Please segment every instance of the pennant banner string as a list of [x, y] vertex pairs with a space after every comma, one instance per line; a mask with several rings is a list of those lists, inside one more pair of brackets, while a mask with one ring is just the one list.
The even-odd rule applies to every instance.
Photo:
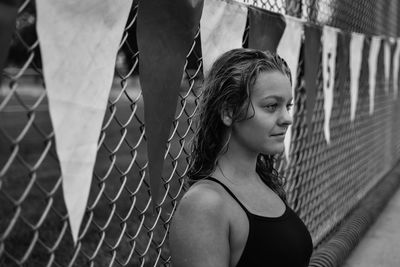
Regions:
[[245, 29], [247, 16], [247, 6], [234, 2], [229, 2], [218, 0], [205, 0], [200, 25], [202, 49], [203, 70], [205, 75], [211, 67], [212, 63], [223, 53], [234, 48], [238, 48], [242, 47], [243, 34]]
[[337, 50], [338, 56], [338, 87], [337, 85], [339, 95], [338, 98], [339, 110], [339, 114], [338, 116], [340, 119], [344, 111], [345, 96], [346, 94], [345, 88], [346, 82], [348, 78], [349, 68], [349, 54], [350, 34], [346, 32], [342, 32], [342, 33], [338, 35], [338, 52]]
[[362, 58], [362, 54], [365, 35], [357, 33], [352, 33], [351, 37], [350, 46], [350, 86], [350, 121], [354, 121], [355, 117], [358, 98], [359, 82], [360, 73], [361, 69]]
[[304, 53], [305, 63], [305, 68], [304, 72], [305, 80], [305, 86], [307, 95], [306, 104], [306, 117], [308, 133], [309, 139], [312, 135], [312, 117], [315, 103], [317, 88], [318, 73], [318, 69], [320, 61], [320, 52], [319, 54], [321, 43], [320, 45], [321, 37], [322, 33], [320, 28], [311, 25], [305, 24], [305, 29], [304, 27], [305, 35]]
[[[291, 71], [292, 79], [292, 88], [293, 102], [295, 98], [295, 91], [297, 79], [297, 73], [300, 51], [301, 44], [303, 33], [303, 22], [298, 19], [286, 16], [286, 27], [280, 41], [277, 49], [277, 53], [286, 61]], [[290, 160], [289, 156], [291, 140], [291, 134], [292, 126], [290, 125], [285, 136], [285, 155], [288, 162]], [[290, 112], [293, 117], [294, 109], [291, 109]]]
[[337, 38], [338, 30], [334, 28], [327, 26], [323, 26], [323, 53], [322, 57], [323, 77], [324, 104], [324, 115], [325, 113], [324, 122], [324, 132], [325, 138], [328, 144], [330, 143], [330, 120], [332, 109], [333, 103], [334, 85], [335, 77], [337, 42]]
[[384, 39], [384, 68], [385, 80], [385, 84], [384, 89], [385, 87], [385, 93], [388, 94], [389, 92], [389, 86], [390, 70], [391, 48], [390, 41], [386, 39], [385, 41]]
[[137, 40], [140, 53], [139, 61], [140, 81], [143, 94], [144, 104], [145, 129], [147, 140], [148, 166], [153, 207], [157, 207], [166, 146], [176, 109], [179, 92], [181, 85], [186, 57], [192, 45], [199, 26], [204, 1], [192, 1], [188, 0], [174, 1], [144, 0], [140, 2], [138, 9], [137, 32]]
[[271, 12], [269, 11], [251, 6], [249, 6], [249, 23], [250, 27], [249, 34], [249, 48], [260, 49], [258, 50], [276, 52], [277, 47], [285, 29], [286, 24], [284, 16], [278, 13]]
[[97, 145], [102, 123], [113, 78], [117, 52], [131, 5], [131, 1], [95, 0], [80, 1], [76, 0], [42, 0], [37, 2], [37, 30], [40, 43], [44, 75], [49, 104], [50, 115], [55, 135], [56, 148], [61, 167], [64, 197], [69, 217], [73, 240], [77, 242], [80, 225], [86, 208], [97, 151]]
[[399, 69], [400, 51], [400, 38], [398, 38], [396, 44], [396, 49], [394, 53], [393, 60], [393, 82], [394, 98], [397, 99], [398, 95], [398, 85]]
[[369, 114], [372, 115], [374, 111], [375, 88], [376, 86], [376, 73], [377, 71], [378, 57], [382, 38], [374, 35], [371, 40], [371, 42], [368, 61], [369, 67], [369, 95], [370, 103]]
[[8, 1], [5, 3], [0, 2], [0, 81], [1, 83], [2, 71], [7, 59], [11, 41], [12, 34], [15, 29], [16, 23], [16, 19], [18, 11], [17, 1], [9, 1], [11, 2], [15, 2], [15, 5], [6, 4]]

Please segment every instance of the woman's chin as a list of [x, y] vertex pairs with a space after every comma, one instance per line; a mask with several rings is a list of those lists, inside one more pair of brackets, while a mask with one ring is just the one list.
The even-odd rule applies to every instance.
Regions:
[[285, 149], [284, 144], [278, 144], [273, 147], [269, 147], [269, 148], [264, 150], [263, 154], [272, 155], [280, 154], [284, 152]]

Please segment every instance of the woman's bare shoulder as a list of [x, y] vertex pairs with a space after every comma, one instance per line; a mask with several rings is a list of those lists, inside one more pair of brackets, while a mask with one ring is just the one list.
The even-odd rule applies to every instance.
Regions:
[[174, 266], [182, 267], [213, 266], [228, 266], [229, 262], [229, 214], [227, 211], [224, 197], [220, 192], [218, 187], [208, 182], [201, 181], [192, 186], [183, 196], [172, 219], [170, 230], [170, 246], [172, 259]]
[[212, 215], [215, 213], [221, 215], [221, 211], [226, 205], [226, 199], [224, 198], [224, 194], [221, 194], [221, 188], [211, 182], [207, 181], [200, 181], [190, 187], [188, 191], [184, 194], [178, 205], [177, 213], [181, 213], [188, 210], [193, 216], [193, 212], [200, 212], [203, 216], [207, 214]]

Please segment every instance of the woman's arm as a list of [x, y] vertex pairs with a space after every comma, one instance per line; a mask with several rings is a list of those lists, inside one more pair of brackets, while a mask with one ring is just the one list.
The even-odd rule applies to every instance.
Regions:
[[175, 213], [171, 224], [170, 235], [170, 245], [173, 267], [195, 267], [199, 266], [204, 267], [228, 267], [230, 261], [229, 238], [229, 222], [223, 198], [219, 193], [206, 185], [201, 184], [191, 188], [183, 197]]

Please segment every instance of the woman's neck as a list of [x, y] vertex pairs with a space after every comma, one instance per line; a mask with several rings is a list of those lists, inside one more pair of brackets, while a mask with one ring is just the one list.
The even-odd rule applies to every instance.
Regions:
[[244, 157], [243, 154], [231, 153], [228, 149], [228, 151], [219, 157], [216, 168], [214, 173], [221, 177], [221, 176], [225, 179], [233, 183], [237, 184], [244, 183], [248, 183], [252, 181], [256, 181], [258, 178], [256, 171], [256, 166], [257, 156], [249, 157]]

